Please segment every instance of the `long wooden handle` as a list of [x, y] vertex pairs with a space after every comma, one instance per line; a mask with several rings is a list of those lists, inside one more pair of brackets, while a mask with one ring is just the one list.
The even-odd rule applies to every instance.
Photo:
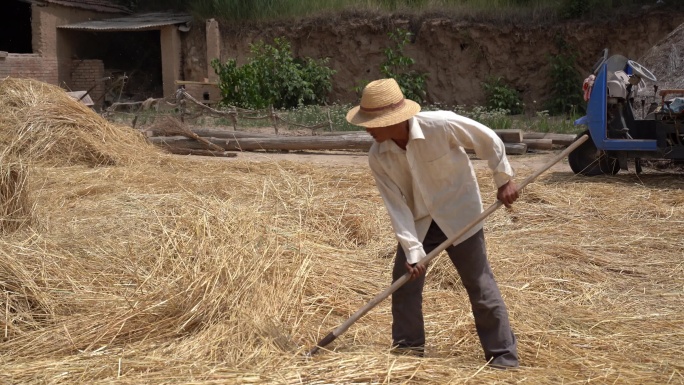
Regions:
[[[342, 334], [354, 323], [383, 300], [389, 296], [408, 281], [411, 273], [407, 273], [392, 283], [392, 285], [377, 295], [364, 306], [356, 312], [346, 321], [331, 332], [318, 342], [317, 345], [308, 352], [309, 357], [333, 341]], [[498, 200], [481, 213], [478, 217], [456, 234], [445, 241], [424, 257], [418, 264], [423, 265], [427, 264], [441, 252], [460, 239], [466, 233], [486, 218], [502, 205], [502, 202]], [[586, 135], [583, 135], [533, 174], [527, 177], [518, 187], [520, 191], [531, 182], [554, 165], [587, 140], [590, 138]]]

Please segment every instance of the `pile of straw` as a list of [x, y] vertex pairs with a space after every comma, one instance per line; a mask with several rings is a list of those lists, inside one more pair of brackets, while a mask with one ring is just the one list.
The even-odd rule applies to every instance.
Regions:
[[109, 165], [128, 164], [140, 161], [157, 152], [139, 133], [129, 127], [121, 126], [110, 123], [83, 104], [73, 99], [61, 88], [34, 80], [26, 79], [5, 78], [0, 80], [0, 144], [4, 152], [31, 162], [38, 162], [50, 165], [70, 165], [75, 164], [98, 165]]
[[[653, 83], [658, 85], [660, 89], [684, 89], [684, 24], [682, 24], [667, 36], [650, 49], [644, 56], [639, 59], [639, 63], [651, 71], [657, 78], [657, 82]], [[644, 94], [652, 97], [654, 94], [650, 81], [649, 86]]]
[[[366, 168], [305, 165], [285, 162], [166, 158], [161, 163], [99, 168], [83, 166], [37, 168], [30, 175], [39, 223], [0, 240], [0, 374], [0, 383], [121, 383], [125, 384], [326, 383], [536, 383], [684, 383], [680, 344], [684, 337], [684, 239], [681, 235], [684, 222], [684, 180], [679, 176], [644, 174], [590, 179], [563, 173], [548, 174], [530, 186], [512, 211], [498, 210], [485, 225], [491, 262], [507, 304], [518, 340], [523, 370], [503, 372], [485, 368], [465, 293], [452, 266], [443, 257], [431, 265], [424, 294], [428, 341], [426, 359], [389, 354], [391, 319], [388, 300], [378, 306], [320, 354], [308, 360], [301, 356], [317, 341], [388, 285], [395, 243], [384, 208]], [[477, 173], [488, 205], [495, 194], [488, 173]], [[522, 168], [520, 179], [532, 172]]]
[[32, 204], [29, 196], [28, 183], [29, 166], [19, 160], [10, 160], [6, 154], [0, 153], [0, 233], [5, 234], [13, 232], [21, 228], [33, 220], [32, 215]]
[[[557, 171], [529, 186], [512, 211], [496, 211], [485, 224], [490, 260], [509, 309], [524, 369], [505, 372], [485, 368], [465, 292], [447, 258], [440, 258], [431, 265], [424, 294], [428, 344], [425, 358], [389, 354], [391, 318], [388, 301], [382, 303], [324, 351], [311, 359], [303, 358], [304, 352], [389, 284], [395, 242], [384, 207], [367, 168], [306, 165], [268, 160], [256, 162], [177, 158], [158, 154], [127, 128], [111, 125], [55, 88], [37, 82], [6, 80], [0, 83], [0, 138], [6, 150], [0, 159], [0, 223], [19, 223], [16, 219], [32, 217], [0, 238], [0, 383], [224, 384], [229, 383], [495, 383], [527, 382], [545, 384], [580, 382], [617, 383], [684, 383], [680, 344], [684, 337], [684, 239], [681, 235], [684, 222], [684, 178], [674, 175], [651, 173], [591, 179]], [[495, 195], [489, 174], [478, 172], [487, 205]], [[533, 171], [521, 169], [520, 179]]]

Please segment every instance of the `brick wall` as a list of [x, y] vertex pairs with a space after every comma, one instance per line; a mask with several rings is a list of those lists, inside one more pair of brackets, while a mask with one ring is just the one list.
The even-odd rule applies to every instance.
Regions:
[[0, 51], [0, 79], [6, 78], [6, 77], [10, 76], [11, 72], [11, 69], [9, 63], [7, 59], [8, 55], [8, 53], [3, 51]]
[[217, 102], [221, 100], [221, 95], [220, 90], [216, 84], [195, 82], [177, 82], [181, 85], [185, 87], [187, 93], [194, 97], [196, 99], [201, 102], [207, 102], [204, 98], [205, 92], [209, 94], [209, 103], [213, 103]]
[[0, 77], [5, 77], [9, 76], [19, 78], [33, 78], [48, 83], [58, 85], [58, 63], [57, 58], [43, 58], [36, 54], [14, 54], [10, 53], [5, 57], [0, 57]]
[[94, 87], [89, 94], [94, 103], [96, 108], [101, 108], [104, 98], [102, 97], [105, 91], [105, 83], [101, 80], [104, 76], [104, 63], [100, 60], [73, 60], [71, 66], [71, 80], [68, 84], [69, 88], [74, 91], [86, 91]]

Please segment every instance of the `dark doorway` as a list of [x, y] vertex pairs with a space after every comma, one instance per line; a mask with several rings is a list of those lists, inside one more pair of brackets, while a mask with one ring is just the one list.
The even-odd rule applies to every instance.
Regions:
[[[105, 76], [110, 76], [114, 79], [106, 84], [107, 91], [104, 101], [106, 105], [112, 102], [125, 101], [140, 101], [150, 98], [158, 98], [163, 97], [162, 67], [160, 35], [160, 30], [149, 30], [151, 31], [119, 32], [63, 31], [71, 46], [74, 61], [98, 59], [104, 63], [105, 71]], [[124, 76], [128, 77], [125, 81], [121, 80]]]
[[4, 51], [12, 53], [33, 53], [32, 44], [31, 9], [31, 4], [17, 0], [5, 0], [2, 5], [3, 11], [3, 20], [0, 24], [0, 51]]

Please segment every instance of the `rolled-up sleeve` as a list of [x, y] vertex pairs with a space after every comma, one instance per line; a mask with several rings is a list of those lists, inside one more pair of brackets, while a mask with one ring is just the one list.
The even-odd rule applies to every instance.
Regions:
[[463, 148], [473, 150], [479, 158], [487, 161], [489, 167], [492, 171], [495, 184], [497, 188], [502, 186], [512, 179], [514, 172], [506, 156], [504, 143], [496, 134], [493, 130], [482, 124], [471, 119], [461, 116], [457, 116], [457, 118], [451, 118], [446, 120], [446, 127], [450, 130], [458, 144]]
[[382, 197], [388, 212], [395, 233], [398, 240], [405, 252], [407, 260], [410, 264], [416, 263], [425, 257], [426, 253], [421, 242], [418, 238], [413, 215], [402, 194], [399, 188], [390, 178], [374, 155], [370, 153], [369, 160], [369, 164], [378, 189]]

